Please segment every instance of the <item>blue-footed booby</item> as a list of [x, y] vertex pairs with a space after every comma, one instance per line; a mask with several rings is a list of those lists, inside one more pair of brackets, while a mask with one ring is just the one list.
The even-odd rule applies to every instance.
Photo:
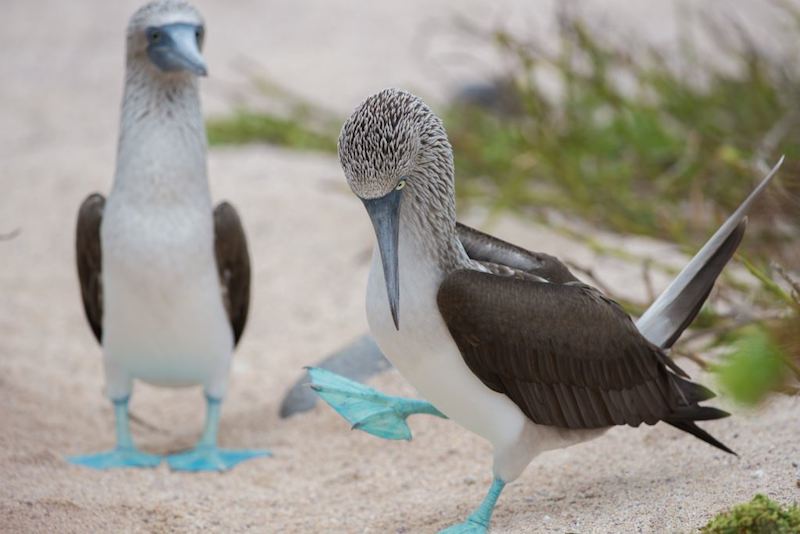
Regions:
[[718, 276], [744, 236], [746, 211], [777, 170], [771, 173], [717, 232], [636, 324], [617, 303], [577, 279], [554, 257], [531, 252], [455, 223], [453, 154], [442, 122], [420, 99], [402, 90], [388, 89], [367, 98], [344, 124], [339, 140], [339, 156], [348, 185], [366, 208], [377, 238], [367, 288], [366, 304], [369, 327], [378, 345], [404, 377], [419, 391], [426, 401], [391, 397], [323, 369], [309, 369], [313, 389], [356, 428], [390, 439], [410, 439], [406, 416], [419, 412], [446, 417], [490, 441], [494, 448], [493, 482], [482, 504], [463, 522], [444, 532], [487, 532], [495, 503], [505, 485], [517, 478], [534, 457], [547, 450], [566, 447], [600, 436], [611, 426], [668, 423], [728, 453], [734, 452], [695, 423], [729, 416], [725, 411], [699, 404], [713, 397], [713, 392], [694, 382], [665, 353], [697, 314]]
[[242, 335], [249, 307], [250, 265], [245, 234], [236, 210], [225, 201], [213, 208], [206, 170], [206, 137], [201, 110], [197, 76], [206, 76], [207, 68], [201, 53], [205, 24], [197, 10], [182, 0], [159, 0], [146, 5], [133, 14], [127, 29], [126, 74], [115, 176], [108, 199], [92, 193], [79, 208], [76, 242], [77, 264], [85, 313], [94, 334], [103, 350], [107, 395], [115, 407], [117, 447], [107, 452], [71, 457], [70, 462], [100, 469], [115, 467], [151, 467], [159, 464], [161, 457], [139, 451], [132, 440], [128, 419], [128, 405], [134, 379], [165, 387], [203, 386], [207, 401], [207, 415], [204, 431], [195, 449], [166, 457], [172, 470], [226, 470], [244, 460], [269, 454], [260, 450], [224, 450], [216, 447], [220, 405], [226, 393], [233, 350]]

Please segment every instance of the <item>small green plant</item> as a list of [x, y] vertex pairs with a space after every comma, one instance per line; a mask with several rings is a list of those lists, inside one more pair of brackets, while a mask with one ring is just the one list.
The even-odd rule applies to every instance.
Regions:
[[761, 494], [757, 494], [750, 502], [738, 505], [727, 511], [720, 513], [701, 529], [702, 534], [797, 534], [800, 530], [800, 507], [796, 505], [784, 507]]

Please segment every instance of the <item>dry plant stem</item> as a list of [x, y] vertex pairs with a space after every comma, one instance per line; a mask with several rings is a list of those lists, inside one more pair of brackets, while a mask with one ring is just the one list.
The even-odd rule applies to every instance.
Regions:
[[703, 371], [708, 371], [710, 367], [710, 363], [695, 352], [691, 351], [678, 349], [673, 349], [673, 356], [679, 356], [686, 357], [700, 366]]
[[699, 339], [710, 336], [716, 338], [725, 335], [738, 329], [753, 323], [756, 319], [751, 317], [739, 318], [733, 318], [742, 316], [737, 312], [722, 317], [722, 320], [729, 321], [724, 324], [699, 330], [689, 331], [681, 337], [681, 344], [687, 344]]
[[642, 276], [645, 286], [647, 293], [648, 302], [653, 302], [656, 297], [656, 293], [654, 288], [652, 279], [651, 270], [652, 260], [648, 258], [643, 261], [642, 268]]
[[773, 262], [772, 266], [776, 271], [792, 288], [792, 297], [800, 306], [800, 282], [792, 278], [780, 264]]

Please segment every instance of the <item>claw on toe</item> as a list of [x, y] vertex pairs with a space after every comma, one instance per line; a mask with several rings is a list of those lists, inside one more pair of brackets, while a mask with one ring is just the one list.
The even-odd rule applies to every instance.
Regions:
[[271, 452], [264, 450], [231, 450], [214, 447], [198, 447], [187, 451], [171, 455], [166, 458], [170, 469], [177, 471], [199, 472], [204, 471], [226, 471], [245, 461], [255, 458], [272, 456]]
[[86, 455], [70, 456], [66, 458], [70, 463], [100, 470], [131, 467], [136, 468], [152, 468], [158, 466], [162, 460], [161, 456], [144, 453], [134, 448], [123, 448], [119, 447], [108, 451]]

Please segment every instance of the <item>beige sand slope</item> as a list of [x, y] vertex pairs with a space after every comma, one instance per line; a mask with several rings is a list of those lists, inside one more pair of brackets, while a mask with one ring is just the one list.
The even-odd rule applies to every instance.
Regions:
[[[347, 193], [335, 159], [266, 148], [214, 149], [209, 157], [213, 192], [239, 206], [250, 237], [255, 270], [253, 307], [247, 332], [235, 360], [230, 397], [224, 406], [221, 440], [224, 445], [269, 447], [275, 458], [254, 461], [226, 474], [177, 475], [166, 470], [96, 472], [68, 465], [62, 456], [112, 446], [112, 411], [103, 396], [100, 353], [83, 318], [73, 263], [73, 222], [78, 204], [92, 190], [108, 191], [112, 171], [122, 74], [122, 29], [136, 2], [10, 0], [3, 3], [0, 36], [0, 234], [19, 228], [21, 234], [0, 246], [0, 532], [218, 531], [223, 532], [432, 532], [463, 517], [482, 498], [490, 477], [489, 446], [451, 423], [430, 418], [412, 419], [415, 438], [411, 443], [389, 443], [352, 431], [326, 406], [285, 422], [276, 417], [280, 399], [302, 367], [367, 330], [362, 305], [372, 231], [360, 205]], [[741, 454], [731, 458], [672, 428], [616, 429], [600, 440], [541, 457], [504, 494], [496, 511], [495, 532], [640, 532], [685, 531], [703, 523], [712, 512], [763, 491], [784, 503], [799, 498], [791, 461], [800, 459], [800, 401], [782, 398], [757, 411], [706, 426]], [[197, 2], [210, 22], [208, 55], [213, 77], [203, 84], [208, 107], [219, 112], [240, 89], [232, 59], [240, 55], [256, 58], [291, 87], [344, 112], [369, 92], [390, 84], [409, 86], [435, 98], [446, 93], [452, 80], [435, 77], [437, 59], [416, 60], [418, 36], [432, 19], [437, 25], [458, 10], [488, 24], [523, 12], [549, 13], [548, 5], [523, 7], [527, 2], [442, 2], [409, 1], [400, 14], [395, 3], [220, 1]], [[199, 389], [167, 390], [138, 385], [132, 403], [133, 411], [157, 428], [134, 425], [134, 435], [144, 449], [166, 453], [192, 445], [203, 421], [203, 402]], [[505, 219], [491, 229], [518, 243], [588, 262], [593, 255], [541, 228]], [[599, 272], [615, 286], [641, 295], [641, 287], [627, 287], [639, 269], [604, 259]], [[414, 394], [398, 375], [391, 373], [375, 381], [377, 387]], [[628, 13], [617, 0], [608, 6], [636, 19], [660, 8], [650, 1]], [[663, 245], [638, 239], [627, 244], [643, 250], [671, 250]]]

